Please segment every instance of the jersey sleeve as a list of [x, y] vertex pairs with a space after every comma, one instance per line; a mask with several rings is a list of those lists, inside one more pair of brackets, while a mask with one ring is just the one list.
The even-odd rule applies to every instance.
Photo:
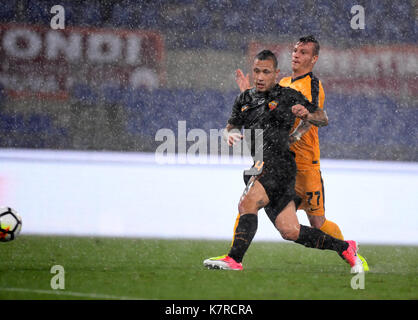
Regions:
[[242, 115], [242, 111], [241, 111], [243, 104], [244, 93], [241, 93], [236, 97], [232, 110], [231, 114], [227, 122], [229, 124], [239, 127], [243, 125], [244, 124], [244, 120]]
[[314, 76], [313, 77], [311, 81], [311, 89], [312, 103], [318, 106], [318, 108], [324, 109], [325, 94], [324, 91], [322, 84], [320, 80]]
[[323, 109], [324, 108], [325, 98], [325, 94], [321, 81], [319, 81], [319, 96], [318, 107]]

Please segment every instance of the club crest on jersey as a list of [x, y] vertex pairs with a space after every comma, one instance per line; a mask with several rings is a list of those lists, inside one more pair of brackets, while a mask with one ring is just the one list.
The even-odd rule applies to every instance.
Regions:
[[278, 105], [279, 104], [275, 101], [271, 101], [268, 105], [268, 106], [270, 110], [271, 111], [275, 109]]
[[249, 107], [250, 106], [246, 105], [241, 108], [241, 112], [243, 112], [249, 108]]

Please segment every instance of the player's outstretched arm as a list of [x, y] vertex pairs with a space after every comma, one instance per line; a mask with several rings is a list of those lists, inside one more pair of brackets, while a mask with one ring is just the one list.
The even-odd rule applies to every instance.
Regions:
[[328, 125], [328, 118], [326, 112], [321, 108], [313, 104], [304, 96], [299, 92], [293, 89], [289, 89], [291, 90], [286, 91], [287, 95], [290, 96], [293, 105], [292, 107], [292, 111], [296, 117], [298, 117], [305, 121], [307, 121], [315, 126], [320, 127]]
[[305, 119], [304, 120], [318, 127], [328, 126], [328, 118], [325, 110], [319, 108], [313, 113], [308, 113]]
[[239, 87], [241, 92], [251, 88], [250, 84], [249, 75], [248, 73], [246, 76], [245, 76], [241, 69], [237, 69], [236, 71], [236, 75], [235, 79], [237, 84]]
[[312, 124], [319, 127], [328, 125], [328, 118], [324, 110], [318, 108], [314, 113], [310, 113], [307, 109], [300, 105], [292, 106], [292, 110], [296, 116], [302, 119], [298, 126], [289, 136], [289, 142], [292, 143], [299, 141], [302, 136], [311, 128]]
[[319, 108], [318, 108], [313, 112], [309, 112], [309, 110], [302, 105], [301, 104], [297, 104], [297, 105], [292, 106], [292, 111], [295, 116], [318, 127], [322, 127], [328, 125], [328, 118], [326, 113], [323, 109]]

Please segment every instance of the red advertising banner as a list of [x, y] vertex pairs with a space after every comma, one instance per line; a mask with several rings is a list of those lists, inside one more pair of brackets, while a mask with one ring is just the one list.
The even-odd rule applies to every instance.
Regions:
[[151, 31], [136, 31], [117, 29], [77, 28], [73, 27], [62, 30], [55, 30], [45, 27], [31, 25], [9, 24], [0, 24], [0, 82], [12, 96], [18, 97], [25, 96], [67, 98], [69, 90], [74, 83], [86, 83], [93, 86], [99, 86], [108, 84], [134, 87], [143, 86], [156, 87], [165, 83], [164, 54], [164, 46], [162, 37], [159, 33]]
[[[366, 46], [349, 49], [334, 49], [330, 47], [321, 47], [319, 59], [314, 69], [314, 73], [322, 82], [326, 91], [345, 93], [383, 94], [407, 97], [416, 97], [418, 93], [418, 83], [416, 79], [418, 67], [418, 47], [411, 45], [393, 45], [391, 46]], [[257, 42], [250, 42], [248, 56], [250, 66], [255, 55], [263, 49], [269, 49], [277, 55], [279, 67], [282, 77], [291, 75], [291, 55], [293, 44], [269, 44]]]

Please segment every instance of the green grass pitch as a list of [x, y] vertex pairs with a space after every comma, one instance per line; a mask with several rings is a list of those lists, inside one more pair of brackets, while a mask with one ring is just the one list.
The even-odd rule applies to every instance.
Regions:
[[[348, 264], [344, 263], [335, 252], [310, 249], [291, 243], [253, 242], [244, 259], [244, 271], [206, 270], [201, 262], [206, 258], [226, 253], [229, 245], [228, 241], [137, 239], [115, 238], [38, 236], [26, 235], [8, 243], [0, 243], [0, 299], [188, 299], [232, 300], [245, 299], [255, 300], [286, 299], [418, 299], [418, 246], [391, 246], [361, 245], [360, 251], [368, 260], [371, 271], [364, 276], [365, 289], [353, 290], [350, 285], [352, 277]], [[50, 273], [52, 265], [62, 265], [65, 271], [65, 290], [52, 290], [50, 283], [54, 274]]]

